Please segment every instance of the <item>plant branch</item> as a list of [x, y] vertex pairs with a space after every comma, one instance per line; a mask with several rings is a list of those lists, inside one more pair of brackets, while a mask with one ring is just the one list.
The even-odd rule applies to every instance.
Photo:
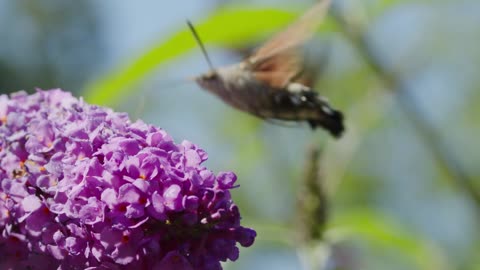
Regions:
[[328, 217], [328, 200], [324, 185], [325, 185], [319, 165], [321, 152], [320, 147], [316, 144], [312, 144], [307, 150], [306, 155], [306, 159], [303, 176], [299, 184], [299, 188], [297, 196], [297, 210], [296, 227], [298, 239], [298, 246], [300, 258], [304, 265], [304, 269], [322, 269], [328, 257], [329, 251], [328, 244], [324, 243], [323, 236]]
[[328, 218], [328, 200], [324, 185], [325, 185], [322, 173], [320, 171], [320, 160], [321, 152], [317, 144], [313, 144], [306, 150], [306, 160], [302, 179], [299, 183], [299, 190], [297, 198], [297, 217], [300, 241], [304, 242], [323, 241], [323, 234]]
[[365, 37], [364, 27], [359, 23], [353, 23], [340, 14], [338, 10], [334, 8], [332, 13], [333, 17], [345, 35], [356, 48], [365, 61], [383, 82], [387, 88], [393, 91], [402, 110], [414, 126], [419, 136], [430, 149], [437, 162], [446, 172], [453, 183], [465, 191], [480, 209], [480, 194], [469, 175], [464, 170], [461, 165], [439, 135], [434, 126], [425, 116], [416, 100], [409, 90], [407, 85], [390, 70], [383, 62], [380, 56], [376, 53]]

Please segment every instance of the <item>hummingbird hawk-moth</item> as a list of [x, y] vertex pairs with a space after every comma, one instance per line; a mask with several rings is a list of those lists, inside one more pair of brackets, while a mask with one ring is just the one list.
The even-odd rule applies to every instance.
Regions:
[[305, 71], [305, 56], [302, 51], [302, 46], [313, 34], [327, 12], [330, 0], [321, 0], [298, 20], [284, 31], [276, 35], [259, 48], [250, 56], [240, 63], [220, 68], [214, 68], [198, 35], [189, 21], [188, 24], [201, 48], [211, 69], [209, 72], [195, 78], [196, 82], [203, 88], [219, 97], [226, 103], [237, 109], [254, 115], [263, 119], [274, 119], [290, 121], [307, 121], [313, 130], [319, 126], [327, 130], [335, 137], [339, 137], [344, 129], [342, 113], [332, 108], [326, 99], [311, 88], [313, 82], [308, 77]]

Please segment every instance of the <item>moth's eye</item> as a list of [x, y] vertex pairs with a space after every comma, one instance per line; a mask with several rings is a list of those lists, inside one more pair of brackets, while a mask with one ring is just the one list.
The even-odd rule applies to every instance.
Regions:
[[218, 74], [214, 72], [210, 72], [206, 74], [203, 77], [203, 79], [208, 80], [212, 80], [216, 79], [218, 75], [216, 75]]

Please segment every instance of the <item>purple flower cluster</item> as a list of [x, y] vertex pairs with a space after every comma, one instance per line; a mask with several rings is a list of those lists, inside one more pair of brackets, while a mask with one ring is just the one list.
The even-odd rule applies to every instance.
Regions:
[[176, 145], [165, 131], [139, 121], [131, 123], [126, 114], [116, 113], [106, 108], [89, 105], [60, 90], [50, 90], [28, 95], [22, 92], [0, 97], [0, 269], [206, 269], [222, 269], [220, 262], [228, 260], [235, 261], [239, 255], [238, 243], [246, 248], [253, 244], [256, 234], [253, 230], [240, 226], [239, 208], [232, 202], [229, 190], [235, 187], [236, 176], [230, 172], [214, 174], [201, 165], [207, 158], [207, 153], [188, 141]]

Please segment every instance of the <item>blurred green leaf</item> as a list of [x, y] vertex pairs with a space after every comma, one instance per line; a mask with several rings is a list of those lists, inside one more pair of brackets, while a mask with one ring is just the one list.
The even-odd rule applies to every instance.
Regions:
[[[198, 46], [186, 25], [183, 29], [173, 34], [168, 38], [159, 42], [140, 54], [129, 62], [113, 70], [89, 84], [84, 91], [86, 100], [91, 103], [106, 105], [113, 105], [118, 103], [122, 98], [131, 94], [135, 91], [134, 86], [157, 68], [186, 53]], [[284, 27], [300, 14], [299, 10], [295, 8], [281, 10], [272, 8], [258, 8], [231, 6], [216, 11], [196, 26], [203, 43], [226, 47], [242, 47], [259, 41], [268, 33], [274, 32]], [[375, 14], [400, 1], [396, 0], [383, 0], [375, 6]], [[322, 32], [331, 30], [335, 27], [334, 22], [328, 19], [321, 26]]]
[[[130, 62], [114, 70], [90, 84], [85, 90], [85, 99], [91, 103], [106, 105], [112, 105], [117, 103], [125, 96], [135, 91], [133, 86], [144, 78], [151, 72], [166, 63], [188, 52], [198, 46], [186, 24], [183, 29], [164, 40], [160, 41], [151, 48], [141, 54]], [[244, 7], [229, 7], [217, 11], [209, 16], [206, 20], [196, 25], [196, 29], [204, 43], [227, 47], [242, 47], [257, 42], [267, 34], [284, 27], [300, 13], [295, 9], [282, 10], [276, 9], [255, 9]], [[328, 21], [321, 26], [322, 32], [333, 26], [332, 21]]]
[[[194, 48], [198, 46], [186, 25], [183, 29], [166, 39], [159, 42], [130, 62], [112, 71], [108, 74], [89, 85], [85, 91], [85, 99], [92, 103], [106, 105], [112, 105], [117, 103], [121, 97], [132, 93], [134, 90], [133, 86], [155, 69], [169, 61], [184, 54]], [[203, 22], [199, 23], [196, 28], [204, 43], [225, 46], [243, 46], [258, 40], [265, 35], [266, 32], [275, 30], [285, 25], [294, 18], [295, 13], [291, 11], [283, 11], [275, 9], [262, 9], [230, 8], [220, 10], [212, 15]]]
[[397, 249], [399, 253], [407, 256], [415, 262], [419, 269], [432, 270], [450, 269], [443, 254], [429, 242], [418, 235], [401, 227], [396, 223], [383, 216], [368, 209], [359, 209], [350, 211], [335, 218], [327, 231], [326, 237], [334, 241], [341, 240], [345, 240], [351, 237], [357, 237], [382, 248], [388, 248]]
[[[115, 69], [88, 85], [85, 90], [85, 97], [88, 102], [103, 105], [113, 105], [118, 103], [122, 98], [131, 94], [135, 91], [134, 86], [154, 70], [198, 46], [186, 25], [183, 29], [173, 34], [168, 38], [159, 42], [129, 62]], [[271, 8], [263, 8], [263, 9], [247, 7], [232, 6], [217, 10], [204, 21], [195, 26], [204, 43], [227, 47], [242, 47], [257, 42], [267, 34], [278, 30], [285, 26], [299, 15], [300, 11], [295, 8], [282, 10]], [[375, 9], [376, 14], [385, 8], [400, 1], [397, 0], [382, 0]], [[333, 22], [327, 19], [322, 25], [322, 31], [328, 31], [335, 27]]]

